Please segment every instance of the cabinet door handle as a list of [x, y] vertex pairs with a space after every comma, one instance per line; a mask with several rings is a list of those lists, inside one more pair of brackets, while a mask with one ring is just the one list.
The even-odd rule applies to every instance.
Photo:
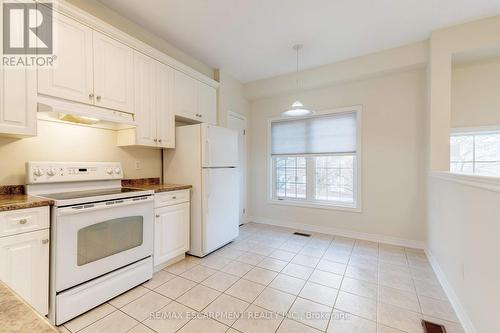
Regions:
[[93, 99], [94, 98], [94, 94], [92, 93], [89, 94], [89, 99]]
[[158, 140], [156, 139], [154, 139], [154, 142], [158, 142]]
[[19, 224], [23, 225], [27, 223], [29, 221], [25, 218], [19, 220]]
[[173, 196], [172, 198], [173, 200], [177, 199], [176, 196]]
[[48, 239], [44, 239], [43, 241], [42, 239], [42, 244], [46, 244], [50, 241]]

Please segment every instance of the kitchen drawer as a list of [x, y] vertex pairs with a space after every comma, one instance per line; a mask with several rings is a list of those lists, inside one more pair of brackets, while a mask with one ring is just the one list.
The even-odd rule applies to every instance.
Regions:
[[189, 202], [190, 198], [190, 190], [179, 190], [181, 191], [164, 192], [156, 193], [155, 196], [155, 207], [157, 208], [159, 207], [172, 205], [187, 202]]
[[0, 237], [2, 237], [49, 228], [50, 223], [49, 220], [49, 207], [40, 207], [36, 208], [30, 208], [4, 212], [0, 213]]

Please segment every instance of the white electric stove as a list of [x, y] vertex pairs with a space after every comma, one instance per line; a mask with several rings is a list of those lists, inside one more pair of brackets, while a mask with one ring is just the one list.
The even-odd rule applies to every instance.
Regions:
[[51, 264], [49, 318], [54, 324], [59, 325], [152, 278], [153, 268], [152, 258], [153, 246], [153, 220], [154, 200], [152, 191], [120, 187], [123, 174], [120, 163], [112, 162], [28, 162], [26, 166], [27, 194], [51, 199], [55, 203], [51, 209]]

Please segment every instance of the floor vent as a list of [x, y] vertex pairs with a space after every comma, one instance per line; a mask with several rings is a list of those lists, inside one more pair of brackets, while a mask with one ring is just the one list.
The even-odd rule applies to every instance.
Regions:
[[447, 332], [444, 326], [434, 323], [423, 320], [422, 319], [422, 324], [425, 333], [445, 333]]
[[311, 237], [311, 235], [309, 234], [299, 232], [295, 232], [292, 234], [305, 237]]

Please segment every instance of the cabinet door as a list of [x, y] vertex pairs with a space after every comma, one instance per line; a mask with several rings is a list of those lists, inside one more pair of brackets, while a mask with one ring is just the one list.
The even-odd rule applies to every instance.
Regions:
[[140, 145], [157, 146], [157, 119], [156, 84], [155, 80], [157, 67], [157, 62], [153, 59], [138, 52], [134, 52], [134, 95], [134, 109], [137, 122], [136, 133], [136, 144]]
[[133, 113], [133, 50], [129, 47], [121, 43], [98, 32], [93, 31], [94, 80], [95, 105], [126, 112]]
[[4, 282], [28, 303], [42, 315], [46, 315], [48, 311], [49, 265], [49, 229], [0, 238], [0, 279]]
[[[34, 69], [8, 68], [0, 66], [0, 135], [17, 136], [32, 136], [36, 135], [37, 110], [36, 97], [36, 72]], [[3, 24], [0, 24], [0, 54], [3, 54]], [[0, 1], [0, 17], [4, 17], [2, 1]]]
[[212, 124], [216, 125], [217, 121], [217, 94], [216, 89], [205, 84], [201, 82], [197, 82], [197, 100], [198, 114], [201, 121]]
[[83, 103], [94, 104], [93, 69], [92, 40], [92, 30], [88, 27], [61, 14], [59, 15], [54, 15], [54, 53], [57, 57], [54, 69], [44, 68], [38, 69], [38, 93]]
[[156, 266], [176, 257], [188, 251], [189, 249], [190, 212], [189, 202], [155, 209], [156, 216], [155, 223], [154, 265]]
[[163, 64], [158, 63], [157, 68], [157, 86], [156, 90], [157, 102], [157, 121], [158, 145], [163, 148], [175, 148], [175, 117], [173, 109], [173, 86], [174, 76], [173, 69]]
[[175, 71], [174, 76], [174, 114], [191, 119], [199, 120], [197, 116], [197, 81], [189, 76], [179, 71]]

